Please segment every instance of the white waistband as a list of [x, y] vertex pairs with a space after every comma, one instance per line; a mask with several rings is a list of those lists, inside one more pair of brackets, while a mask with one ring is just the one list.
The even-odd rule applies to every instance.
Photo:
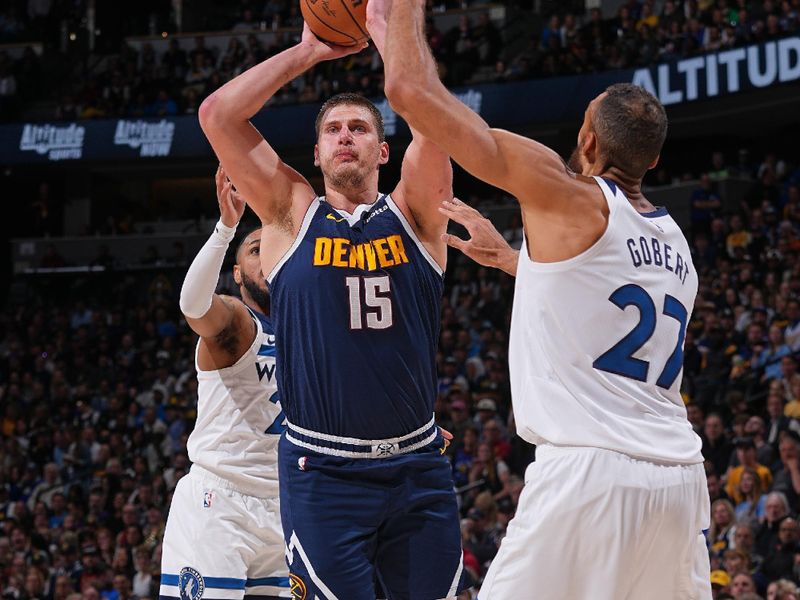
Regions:
[[[323, 454], [347, 458], [376, 459], [381, 459], [409, 453], [425, 446], [435, 441], [439, 429], [435, 426], [434, 417], [427, 424], [408, 434], [393, 438], [369, 440], [354, 438], [335, 436], [312, 431], [287, 422], [286, 439], [297, 446]], [[327, 445], [316, 444], [312, 441], [300, 439], [292, 434], [294, 432], [307, 438], [327, 443]], [[425, 437], [407, 445], [400, 446], [404, 442], [418, 437], [430, 431]], [[345, 446], [355, 446], [364, 449], [360, 451], [334, 446], [338, 444]]]
[[382, 444], [396, 444], [420, 435], [429, 429], [434, 426], [434, 416], [428, 423], [414, 431], [399, 437], [383, 439], [375, 439], [369, 440], [365, 439], [337, 436], [316, 432], [293, 424], [287, 420], [286, 422], [289, 429], [298, 433], [325, 441], [352, 445], [361, 446], [372, 446]]

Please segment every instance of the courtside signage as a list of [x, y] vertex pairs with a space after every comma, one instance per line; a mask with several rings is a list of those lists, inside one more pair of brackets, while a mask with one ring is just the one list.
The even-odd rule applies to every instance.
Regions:
[[158, 122], [150, 122], [142, 120], [118, 120], [114, 137], [114, 144], [118, 146], [127, 146], [133, 149], [138, 149], [140, 157], [164, 157], [169, 156], [175, 132], [175, 123], [163, 119]]
[[40, 124], [24, 124], [19, 144], [19, 150], [23, 152], [34, 152], [39, 155], [46, 156], [49, 161], [74, 160], [81, 159], [83, 154], [83, 147], [86, 134], [86, 127], [74, 123], [66, 125]]

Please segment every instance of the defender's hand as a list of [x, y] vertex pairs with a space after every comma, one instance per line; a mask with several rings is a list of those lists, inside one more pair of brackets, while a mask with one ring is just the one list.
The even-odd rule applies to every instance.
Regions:
[[471, 238], [464, 240], [451, 234], [442, 234], [441, 239], [450, 246], [459, 250], [481, 265], [501, 269], [515, 276], [518, 252], [511, 248], [489, 219], [485, 218], [481, 213], [456, 198], [445, 200], [439, 209], [441, 213], [465, 227]]
[[225, 173], [224, 170], [220, 164], [216, 173], [215, 177], [217, 196], [220, 212], [220, 219], [225, 226], [230, 227], [235, 227], [241, 219], [245, 209], [246, 203], [242, 196], [234, 188], [232, 183]]
[[338, 59], [352, 54], [356, 54], [368, 46], [367, 41], [360, 45], [350, 46], [342, 46], [326, 43], [319, 39], [310, 29], [307, 23], [304, 23], [302, 35], [300, 43], [310, 48], [313, 53], [315, 62], [319, 62]]

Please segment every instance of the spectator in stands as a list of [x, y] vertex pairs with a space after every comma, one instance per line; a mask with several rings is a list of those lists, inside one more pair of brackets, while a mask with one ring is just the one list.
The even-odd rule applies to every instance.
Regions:
[[[767, 466], [762, 465], [757, 462], [755, 444], [752, 438], [748, 437], [738, 437], [734, 441], [738, 466], [728, 469], [726, 491], [729, 497], [736, 503], [744, 502], [744, 498], [738, 488], [742, 476], [747, 469], [756, 473], [760, 483], [757, 491], [769, 489], [772, 484], [772, 474]], [[753, 493], [752, 487], [750, 487], [749, 494]]]
[[800, 437], [793, 429], [789, 429], [780, 436], [779, 447], [779, 453], [780, 461], [778, 469], [774, 472], [774, 479], [772, 490], [784, 494], [790, 510], [795, 511], [799, 509], [800, 491]]
[[711, 506], [711, 525], [708, 531], [707, 536], [708, 545], [713, 552], [720, 553], [728, 548], [732, 539], [733, 527], [735, 524], [735, 512], [733, 504], [729, 500], [720, 499], [713, 502]]
[[483, 424], [481, 435], [481, 441], [491, 447], [493, 452], [494, 456], [501, 460], [507, 460], [511, 451], [511, 445], [496, 420], [490, 420]]
[[783, 493], [773, 491], [768, 494], [765, 504], [765, 508], [764, 519], [756, 532], [755, 541], [755, 550], [759, 555], [764, 556], [768, 554], [778, 540], [778, 529], [781, 522], [789, 515], [790, 509], [786, 497]]
[[780, 359], [785, 356], [791, 353], [791, 349], [785, 344], [783, 331], [780, 326], [776, 324], [772, 324], [769, 328], [768, 339], [768, 343], [754, 362], [753, 367], [764, 370], [762, 380], [775, 379], [780, 378], [781, 370]]
[[746, 552], [738, 548], [732, 548], [725, 551], [722, 556], [722, 564], [725, 571], [730, 575], [735, 578], [736, 574], [741, 573], [749, 573], [750, 569], [749, 558]]
[[712, 596], [714, 600], [720, 600], [723, 598], [733, 598], [728, 593], [731, 581], [730, 577], [726, 571], [719, 569], [711, 571], [710, 576], [712, 591]]
[[766, 498], [762, 493], [762, 486], [760, 478], [756, 470], [751, 468], [746, 467], [742, 473], [738, 485], [734, 490], [734, 499], [737, 503], [735, 507], [737, 522], [748, 521], [754, 522], [762, 520], [764, 513], [764, 505]]
[[786, 310], [787, 324], [784, 330], [784, 335], [785, 343], [790, 347], [793, 352], [800, 350], [800, 301], [793, 299], [788, 302]]
[[712, 464], [716, 473], [721, 474], [726, 473], [733, 449], [732, 445], [728, 440], [724, 428], [722, 419], [720, 415], [716, 413], [711, 413], [706, 418], [702, 437], [703, 445], [702, 452], [704, 459]]
[[731, 592], [735, 600], [741, 600], [745, 594], [755, 594], [756, 590], [756, 587], [752, 577], [749, 573], [744, 572], [740, 572], [732, 576], [731, 587]]
[[507, 464], [496, 457], [490, 445], [485, 443], [479, 443], [477, 453], [472, 462], [469, 474], [469, 483], [474, 484], [481, 484], [475, 488], [480, 491], [489, 491], [496, 502], [506, 498], [510, 495], [510, 474]]
[[463, 434], [461, 442], [457, 444], [453, 456], [453, 463], [454, 483], [457, 488], [463, 487], [471, 483], [470, 476], [475, 458], [477, 454], [479, 437], [477, 429], [470, 425], [463, 430]]
[[779, 434], [788, 429], [792, 421], [784, 415], [784, 408], [785, 400], [781, 390], [772, 390], [772, 384], [771, 383], [766, 402], [767, 418], [768, 416], [766, 442], [776, 448], [777, 448], [779, 440]]
[[692, 192], [690, 199], [691, 206], [692, 232], [695, 236], [701, 233], [709, 233], [713, 219], [717, 217], [722, 206], [720, 197], [713, 189], [712, 180], [708, 174], [702, 174], [700, 181], [700, 187]]
[[761, 569], [769, 581], [784, 578], [792, 579], [794, 575], [795, 554], [800, 551], [798, 544], [800, 537], [800, 527], [795, 519], [788, 517], [781, 521], [778, 531], [777, 542], [774, 543], [766, 554]]
[[792, 581], [785, 579], [780, 579], [770, 583], [767, 588], [767, 595], [766, 600], [800, 600], [800, 592], [797, 587]]
[[747, 522], [738, 522], [735, 528], [734, 534], [733, 547], [742, 552], [746, 556], [750, 566], [754, 569], [758, 569], [763, 561], [763, 557], [756, 552], [755, 547], [755, 536], [753, 526]]
[[710, 467], [712, 470], [707, 473], [707, 485], [711, 503], [719, 499], [729, 499], [726, 493], [718, 475], [713, 470], [713, 467]]

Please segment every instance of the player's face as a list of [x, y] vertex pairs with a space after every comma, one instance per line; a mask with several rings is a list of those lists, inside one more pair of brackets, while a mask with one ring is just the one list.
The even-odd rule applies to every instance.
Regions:
[[246, 289], [250, 296], [257, 304], [262, 312], [268, 312], [269, 299], [266, 281], [261, 269], [260, 251], [261, 241], [261, 230], [259, 229], [249, 234], [242, 244], [237, 255], [237, 263], [234, 267], [234, 279], [238, 284]]
[[317, 144], [315, 148], [315, 165], [320, 167], [327, 182], [339, 190], [359, 189], [370, 176], [375, 173], [380, 165], [388, 162], [388, 145], [384, 142], [380, 142], [372, 113], [365, 107], [353, 105], [338, 105], [329, 110], [322, 121]]

